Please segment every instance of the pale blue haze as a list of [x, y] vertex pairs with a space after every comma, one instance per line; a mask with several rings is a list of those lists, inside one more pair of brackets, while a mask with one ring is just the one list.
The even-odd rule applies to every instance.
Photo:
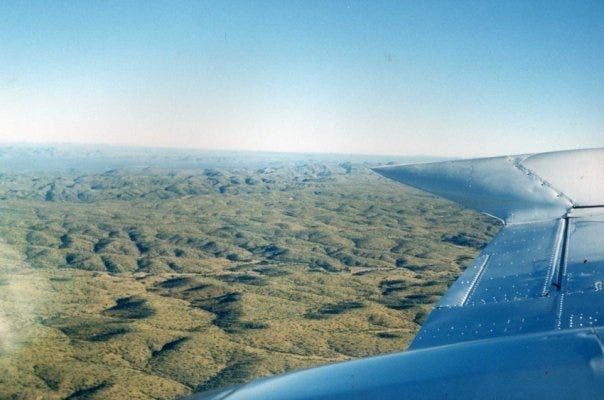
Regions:
[[70, 142], [115, 143], [193, 148], [420, 155], [471, 156], [604, 146], [604, 2], [514, 1], [489, 2], [435, 1], [192, 1], [4, 1], [0, 3], [0, 142]]

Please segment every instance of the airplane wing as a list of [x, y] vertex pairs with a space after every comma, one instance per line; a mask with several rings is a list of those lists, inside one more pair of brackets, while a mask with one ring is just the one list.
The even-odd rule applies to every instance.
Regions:
[[501, 219], [505, 226], [441, 299], [429, 316], [407, 351], [308, 369], [265, 379], [221, 391], [196, 395], [194, 399], [422, 399], [445, 398], [453, 399], [494, 398], [600, 398], [604, 388], [604, 149], [583, 150], [397, 166], [380, 167], [374, 170], [387, 177], [436, 194]]

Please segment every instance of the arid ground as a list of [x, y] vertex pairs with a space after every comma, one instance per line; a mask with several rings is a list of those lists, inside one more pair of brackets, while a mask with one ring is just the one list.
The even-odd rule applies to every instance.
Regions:
[[[204, 161], [203, 155], [174, 164], [141, 160], [139, 165], [110, 161], [88, 168], [85, 155], [62, 168], [27, 167], [27, 162], [14, 169], [9, 162], [0, 172], [0, 398], [53, 399], [171, 399], [197, 391], [227, 385], [298, 368], [405, 349], [437, 299], [499, 229], [496, 222], [441, 199], [378, 176], [369, 169], [377, 160], [319, 158], [263, 161], [263, 155], [255, 155], [252, 162], [243, 154], [238, 162]], [[62, 154], [39, 154], [33, 149], [20, 150], [34, 160], [49, 156], [60, 166]], [[12, 148], [0, 151], [0, 161], [20, 159]]]

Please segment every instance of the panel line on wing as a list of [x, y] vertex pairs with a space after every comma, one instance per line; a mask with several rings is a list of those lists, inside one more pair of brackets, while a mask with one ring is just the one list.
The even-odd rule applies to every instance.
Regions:
[[572, 208], [575, 206], [575, 202], [567, 195], [563, 191], [558, 189], [545, 179], [536, 172], [524, 165], [523, 162], [531, 156], [527, 156], [522, 159], [515, 158], [513, 162], [513, 165], [528, 176], [531, 176], [535, 178], [540, 182], [542, 186], [546, 187], [555, 192], [557, 196], [562, 198], [569, 202]]
[[559, 264], [557, 280], [554, 284], [559, 291], [561, 289], [562, 283], [565, 273], [568, 258], [569, 250], [570, 229], [569, 228], [570, 224], [570, 220], [568, 216], [562, 219], [564, 220], [564, 225], [563, 240], [562, 244], [560, 260]]
[[557, 330], [561, 330], [562, 326], [562, 317], [564, 309], [564, 305], [565, 295], [564, 293], [561, 293], [559, 300], [558, 307], [558, 311], [556, 317], [556, 328]]
[[565, 240], [565, 232], [567, 224], [567, 219], [563, 218], [559, 220], [556, 236], [556, 240], [552, 254], [550, 260], [550, 266], [543, 285], [542, 294], [543, 297], [548, 296], [550, 292], [550, 287], [555, 284], [554, 279], [559, 268], [561, 263], [560, 258], [561, 251]]
[[474, 278], [470, 284], [468, 289], [466, 293], [460, 302], [462, 306], [466, 305], [470, 297], [473, 293], [485, 271], [488, 262], [490, 258], [490, 254], [485, 254], [484, 259], [481, 264]]

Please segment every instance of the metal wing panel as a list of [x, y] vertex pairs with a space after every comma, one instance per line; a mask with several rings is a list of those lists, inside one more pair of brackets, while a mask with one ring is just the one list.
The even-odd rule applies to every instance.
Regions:
[[408, 349], [415, 350], [472, 341], [506, 337], [552, 331], [556, 329], [559, 300], [555, 297], [543, 297], [533, 299], [508, 303], [496, 303], [480, 306], [473, 306], [446, 308], [438, 307], [432, 311]]
[[443, 297], [424, 323], [420, 331], [409, 348], [415, 349], [489, 338], [588, 327], [604, 327], [604, 247], [602, 243], [604, 236], [604, 207], [601, 216], [591, 209], [589, 213], [577, 213], [564, 219], [506, 226]]
[[561, 234], [560, 221], [553, 220], [528, 224], [506, 226], [490, 245], [482, 252], [490, 257], [479, 280], [468, 297], [465, 305], [478, 305], [503, 302], [509, 302], [539, 297], [545, 295], [551, 283], [552, 271], [555, 265], [554, 250]]
[[499, 233], [442, 298], [437, 307], [449, 307], [515, 301], [545, 295], [549, 289], [553, 275], [557, 256], [556, 252], [559, 247], [562, 234], [562, 224], [560, 220], [552, 220], [527, 224], [507, 225]]
[[576, 292], [574, 293], [563, 293], [559, 296], [556, 313], [556, 330], [569, 330], [588, 327], [602, 327], [604, 319], [604, 296], [601, 292], [597, 293], [591, 292]]
[[391, 166], [375, 168], [375, 171], [387, 177], [435, 194], [511, 223], [518, 222], [557, 218], [561, 217], [572, 204], [570, 201], [536, 175], [521, 165], [526, 156], [508, 156], [492, 158], [408, 165]]
[[390, 178], [439, 195], [466, 206], [497, 217], [508, 222], [518, 222], [560, 217], [572, 206], [585, 206], [604, 205], [604, 149], [589, 149], [547, 153], [421, 164], [387, 166], [374, 169], [379, 173]]
[[604, 205], [604, 149], [590, 149], [538, 154], [530, 156], [522, 161], [523, 165], [541, 177], [545, 181], [572, 200], [575, 206]]
[[569, 236], [568, 243], [568, 256], [566, 262], [566, 273], [565, 292], [588, 292], [592, 291], [599, 292], [603, 291], [604, 287], [604, 245], [601, 244], [604, 239], [604, 215], [597, 217], [570, 218]]
[[[507, 224], [443, 297], [429, 316], [409, 348], [417, 349], [492, 338], [579, 328], [604, 326], [601, 311], [604, 307], [604, 207], [595, 207], [602, 197], [604, 180], [596, 182], [591, 178], [600, 177], [601, 171], [591, 171], [590, 167], [602, 170], [604, 149], [577, 151], [528, 156], [519, 156], [406, 166], [396, 166], [377, 170], [391, 178], [425, 189], [502, 218]], [[563, 165], [590, 159], [585, 165]], [[577, 203], [589, 208], [576, 208]], [[587, 177], [582, 183], [579, 177]], [[592, 186], [586, 189], [584, 182]]]
[[485, 269], [489, 259], [489, 254], [484, 250], [466, 269], [464, 272], [442, 297], [437, 306], [438, 307], [460, 307], [466, 304], [468, 298], [471, 294], [484, 270]]

